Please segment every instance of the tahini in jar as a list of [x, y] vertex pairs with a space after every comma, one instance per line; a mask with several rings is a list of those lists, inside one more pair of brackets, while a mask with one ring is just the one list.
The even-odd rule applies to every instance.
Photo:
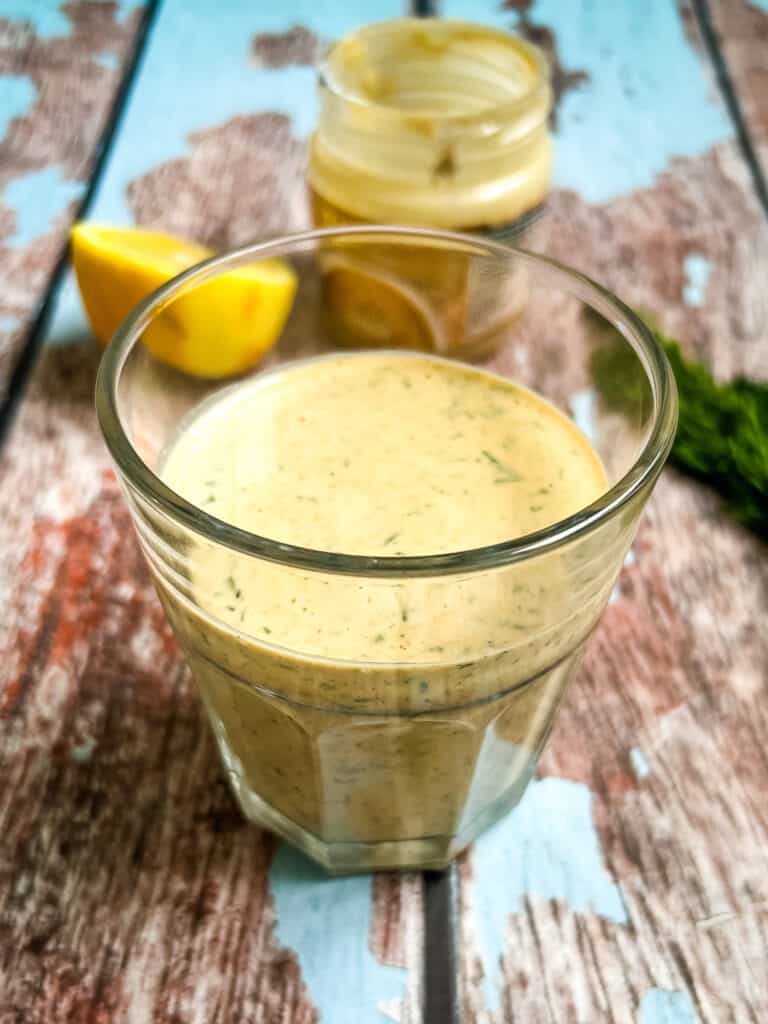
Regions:
[[[319, 121], [311, 145], [309, 179], [315, 225], [392, 223], [483, 233], [525, 241], [524, 226], [534, 219], [551, 187], [552, 148], [548, 125], [552, 96], [547, 64], [542, 54], [522, 39], [492, 28], [455, 20], [403, 18], [364, 27], [334, 44], [319, 72]], [[466, 305], [468, 262], [455, 253], [441, 261], [396, 255], [382, 268], [379, 252], [374, 273], [372, 253], [363, 243], [329, 253], [324, 266], [324, 294], [337, 341], [344, 345], [367, 344], [479, 355], [495, 348], [498, 332], [519, 314], [525, 303], [525, 280], [508, 281], [499, 295], [492, 280], [482, 292], [483, 316]]]

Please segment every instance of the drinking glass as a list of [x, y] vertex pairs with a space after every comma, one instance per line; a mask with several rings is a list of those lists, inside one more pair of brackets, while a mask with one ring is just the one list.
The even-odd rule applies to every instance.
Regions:
[[[643, 509], [673, 441], [678, 403], [671, 369], [648, 328], [625, 305], [595, 282], [549, 259], [478, 237], [419, 229], [365, 226], [312, 231], [238, 249], [185, 271], [141, 303], [121, 326], [103, 358], [97, 385], [97, 412], [159, 594], [204, 701], [232, 790], [245, 816], [299, 847], [334, 874], [377, 869], [442, 867], [488, 826], [516, 805], [531, 777], [563, 696], [614, 586]], [[408, 345], [396, 284], [399, 267], [408, 266], [408, 300], [428, 310], [433, 333], [417, 339], [450, 359], [468, 360], [527, 386], [575, 419], [603, 460], [608, 490], [594, 503], [538, 532], [480, 548], [423, 556], [376, 557], [297, 546], [244, 530], [187, 501], [161, 479], [163, 457], [196, 409], [233, 382], [197, 379], [158, 363], [140, 342], [145, 331], [174, 324], [174, 304], [194, 300], [204, 310], [210, 283], [235, 268], [277, 258], [292, 265], [299, 283], [290, 316], [276, 346], [251, 374], [345, 347]], [[268, 589], [277, 606], [300, 594], [303, 614], [311, 615], [317, 633], [253, 636], [213, 613], [211, 561]], [[357, 602], [366, 602], [384, 626], [397, 624], [404, 636], [402, 657], [386, 661], [339, 626], [340, 611]], [[484, 635], [475, 618], [491, 606], [498, 612], [493, 633]], [[367, 286], [354, 289], [355, 274], [366, 276]], [[339, 285], [338, 267], [351, 271]]]

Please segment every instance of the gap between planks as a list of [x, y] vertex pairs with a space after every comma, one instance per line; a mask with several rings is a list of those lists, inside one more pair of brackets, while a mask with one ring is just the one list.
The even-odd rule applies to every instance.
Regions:
[[424, 1024], [460, 1024], [458, 996], [458, 967], [456, 953], [456, 939], [458, 932], [457, 901], [457, 868], [455, 862], [442, 871], [429, 871], [424, 873], [424, 934], [425, 938], [423, 978], [424, 990]]
[[410, 7], [412, 15], [418, 17], [432, 17], [439, 16], [439, 0], [411, 0]]

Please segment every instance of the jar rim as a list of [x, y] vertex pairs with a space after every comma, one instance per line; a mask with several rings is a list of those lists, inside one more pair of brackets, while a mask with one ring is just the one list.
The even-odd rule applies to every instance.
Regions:
[[[320, 86], [351, 107], [375, 113], [379, 116], [404, 121], [418, 121], [429, 120], [441, 125], [468, 123], [493, 115], [509, 118], [526, 111], [541, 94], [551, 92], [549, 63], [540, 48], [517, 35], [494, 27], [462, 19], [435, 17], [403, 17], [367, 24], [329, 45], [318, 67], [317, 74]], [[530, 88], [513, 100], [494, 102], [470, 114], [452, 109], [439, 112], [405, 108], [377, 100], [346, 88], [334, 70], [333, 61], [341, 47], [348, 47], [357, 39], [401, 27], [405, 30], [409, 28], [422, 32], [431, 25], [439, 26], [440, 32], [460, 31], [477, 33], [513, 48], [526, 59], [533, 71]]]
[[[647, 325], [617, 297], [585, 275], [550, 258], [469, 234], [389, 225], [357, 225], [311, 230], [245, 246], [210, 258], [177, 275], [138, 304], [118, 328], [101, 361], [96, 384], [96, 409], [101, 430], [118, 470], [149, 505], [207, 539], [245, 554], [302, 569], [366, 577], [435, 577], [491, 569], [540, 556], [593, 531], [611, 519], [658, 475], [672, 446], [677, 422], [677, 391], [670, 363]], [[142, 459], [123, 426], [118, 397], [120, 375], [132, 350], [153, 318], [179, 297], [221, 273], [260, 258], [278, 258], [307, 245], [347, 236], [378, 241], [395, 238], [452, 246], [471, 255], [494, 256], [541, 268], [567, 280], [589, 305], [620, 330], [640, 360], [651, 387], [654, 419], [642, 450], [624, 476], [589, 506], [534, 533], [478, 548], [425, 556], [372, 556], [337, 553], [295, 545], [253, 533], [219, 519], [174, 492]]]

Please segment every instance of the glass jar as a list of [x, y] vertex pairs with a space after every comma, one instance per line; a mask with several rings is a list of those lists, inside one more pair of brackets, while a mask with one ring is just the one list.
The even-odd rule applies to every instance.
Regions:
[[[521, 799], [552, 725], [559, 702], [606, 604], [645, 504], [673, 441], [677, 410], [674, 377], [651, 333], [622, 303], [583, 276], [546, 259], [479, 238], [413, 229], [359, 227], [311, 232], [237, 250], [186, 271], [140, 305], [119, 330], [103, 359], [96, 390], [99, 420], [127, 494], [135, 525], [164, 606], [201, 692], [233, 791], [245, 815], [294, 843], [332, 872], [441, 867]], [[164, 454], [195, 411], [230, 384], [189, 377], [157, 363], [140, 341], [144, 331], [175, 317], [175, 303], [205, 303], [205, 286], [230, 269], [281, 257], [293, 266], [300, 284], [291, 314], [273, 355], [252, 371], [255, 376], [281, 363], [333, 350], [318, 281], [329, 255], [354, 260], [361, 249], [389, 264], [418, 255], [430, 263], [459, 256], [468, 264], [468, 308], [488, 316], [486, 281], [503, 284], [524, 275], [528, 290], [524, 312], [498, 336], [499, 349], [485, 366], [536, 390], [566, 414], [587, 405], [591, 416], [585, 429], [606, 470], [609, 490], [590, 506], [533, 534], [484, 547], [430, 556], [373, 557], [300, 547], [235, 527], [171, 490], [161, 477]], [[214, 591], [233, 579], [293, 625], [290, 636], [249, 632], [237, 606], [224, 607]], [[382, 659], [380, 646], [363, 644], [353, 621], [361, 608], [385, 635], [396, 637], [396, 655]]]
[[319, 121], [311, 143], [309, 175], [316, 226], [358, 222], [420, 225], [443, 229], [503, 232], [540, 205], [550, 189], [552, 157], [548, 123], [552, 97], [547, 66], [541, 53], [522, 39], [494, 29], [457, 20], [403, 18], [364, 27], [334, 44], [319, 72]]
[[[456, 20], [403, 18], [361, 28], [332, 47], [319, 73], [320, 113], [310, 152], [309, 175], [314, 223], [320, 227], [364, 222], [421, 225], [436, 228], [468, 230], [531, 245], [532, 224], [550, 187], [552, 156], [548, 122], [552, 98], [547, 65], [539, 51], [521, 39], [497, 30]], [[524, 302], [525, 285], [519, 274], [505, 277], [506, 304], [493, 303], [502, 320], [489, 326], [466, 311], [470, 294], [482, 299], [468, 279], [469, 265], [461, 253], [445, 253], [428, 261], [419, 250], [383, 254], [358, 247], [353, 257], [328, 256], [323, 287], [328, 321], [338, 344], [349, 345], [361, 339], [368, 345], [403, 347], [477, 357], [495, 348], [497, 324], [516, 318]]]

